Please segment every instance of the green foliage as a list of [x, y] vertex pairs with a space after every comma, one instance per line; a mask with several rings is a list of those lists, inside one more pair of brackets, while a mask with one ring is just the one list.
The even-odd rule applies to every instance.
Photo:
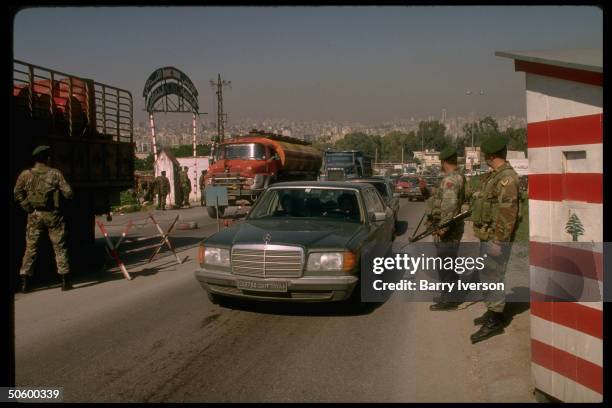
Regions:
[[504, 131], [500, 131], [497, 123], [492, 117], [488, 116], [475, 123], [469, 123], [463, 126], [463, 137], [458, 139], [458, 150], [463, 151], [466, 146], [472, 146], [472, 139], [475, 146], [480, 146], [483, 139], [493, 135], [501, 135], [505, 136], [509, 139], [508, 150], [517, 150], [526, 152], [527, 148], [527, 134], [525, 128], [513, 129], [515, 128], [509, 128]]
[[331, 142], [329, 137], [324, 137], [326, 138], [320, 138], [316, 140], [312, 143], [312, 147], [313, 147], [323, 152], [329, 148], [333, 148], [334, 144]]
[[[176, 157], [193, 157], [193, 145], [181, 145], [177, 147], [170, 147], [169, 149], [172, 154]], [[210, 155], [210, 146], [206, 145], [196, 145], [196, 156], [206, 156]]]
[[[438, 121], [423, 121], [419, 123], [416, 135], [417, 141], [420, 147], [421, 140], [422, 141], [425, 149], [432, 149], [439, 151], [449, 144], [453, 142], [445, 133], [446, 129], [445, 125]], [[415, 150], [421, 150], [419, 147]]]
[[348, 133], [343, 139], [339, 140], [335, 143], [334, 148], [340, 150], [359, 150], [370, 156], [374, 157], [378, 148], [380, 154], [381, 146], [381, 137], [377, 135], [368, 135], [364, 133], [356, 132], [358, 133]]
[[127, 189], [129, 190], [124, 190], [120, 192], [120, 205], [122, 206], [126, 205], [139, 204], [138, 200], [137, 199], [134, 194], [134, 190], [132, 189]]
[[144, 159], [135, 158], [134, 167], [135, 171], [150, 171], [154, 170], [154, 162], [153, 155], [151, 154]]

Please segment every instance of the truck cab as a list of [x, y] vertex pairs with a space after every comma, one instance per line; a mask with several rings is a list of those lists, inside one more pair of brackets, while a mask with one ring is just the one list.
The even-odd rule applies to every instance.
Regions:
[[361, 177], [370, 177], [373, 175], [372, 162], [371, 158], [360, 151], [350, 150], [352, 151], [337, 151], [327, 150], [325, 156], [323, 174], [321, 178], [330, 181], [335, 181]]
[[[242, 202], [252, 204], [257, 198], [270, 184], [279, 181], [315, 180], [322, 161], [321, 153], [302, 140], [264, 132], [253, 130], [248, 134], [243, 136], [236, 136], [229, 140], [221, 143], [218, 148], [216, 156], [205, 177], [206, 186], [223, 186], [227, 188], [228, 194], [228, 205], [232, 206]], [[216, 207], [211, 203], [207, 203], [207, 209], [209, 216], [215, 218], [217, 213]], [[225, 209], [219, 206], [219, 211], [222, 215]]]

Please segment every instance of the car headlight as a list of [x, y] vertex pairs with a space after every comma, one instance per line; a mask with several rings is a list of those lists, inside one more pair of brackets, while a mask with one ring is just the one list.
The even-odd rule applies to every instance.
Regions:
[[229, 266], [230, 262], [230, 254], [228, 249], [219, 248], [211, 247], [204, 247], [204, 263], [210, 265]]
[[349, 251], [345, 251], [343, 252], [338, 252], [316, 253], [310, 254], [307, 265], [307, 270], [314, 271], [351, 271], [355, 266], [355, 255]]

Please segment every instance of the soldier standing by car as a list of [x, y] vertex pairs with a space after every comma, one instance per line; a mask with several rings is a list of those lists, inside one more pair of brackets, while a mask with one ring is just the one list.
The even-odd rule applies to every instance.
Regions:
[[[481, 256], [485, 256], [485, 268], [480, 272], [481, 280], [492, 283], [504, 283], [506, 268], [518, 223], [519, 211], [518, 201], [519, 197], [518, 182], [518, 175], [512, 167], [506, 160], [507, 148], [507, 139], [501, 136], [491, 136], [482, 142], [481, 149], [484, 153], [487, 164], [492, 170], [483, 176], [479, 185], [472, 195], [471, 206], [474, 233], [481, 243]], [[480, 325], [480, 329], [470, 336], [472, 343], [479, 342], [504, 331], [505, 318], [504, 313], [505, 304], [504, 293], [488, 291], [483, 295], [487, 311], [473, 322]]]
[[190, 207], [189, 197], [191, 190], [191, 183], [188, 174], [188, 167], [184, 166], [183, 170], [180, 174], [180, 182], [182, 194], [182, 199], [181, 206], [185, 206]]
[[[427, 226], [440, 224], [449, 220], [460, 213], [464, 200], [465, 178], [457, 169], [457, 152], [454, 147], [450, 146], [442, 150], [439, 157], [444, 175], [438, 187], [428, 202]], [[464, 229], [464, 223], [463, 220], [454, 223], [433, 233], [436, 241], [437, 256], [443, 259], [448, 257], [456, 258]], [[430, 306], [430, 310], [435, 311], [456, 309], [461, 302], [451, 301], [451, 295], [446, 292], [442, 292], [439, 301]], [[454, 276], [454, 270], [438, 269], [440, 282], [451, 282]]]
[[54, 249], [57, 271], [62, 277], [62, 291], [73, 289], [67, 276], [70, 271], [68, 255], [66, 245], [66, 232], [64, 219], [62, 213], [61, 196], [66, 199], [71, 199], [73, 195], [72, 190], [60, 171], [50, 166], [51, 150], [49, 146], [42, 145], [35, 148], [32, 154], [36, 163], [32, 169], [24, 170], [18, 177], [14, 190], [14, 198], [28, 214], [26, 230], [26, 247], [20, 271], [22, 292], [28, 292], [28, 279], [32, 275], [38, 255], [38, 247], [43, 233], [47, 233]]
[[157, 195], [157, 200], [158, 202], [157, 209], [165, 211], [166, 199], [167, 195], [170, 190], [170, 183], [166, 175], [166, 171], [162, 171], [160, 176], [155, 179], [155, 191]]
[[201, 170], [201, 175], [199, 179], [199, 184], [201, 196], [200, 197], [201, 206], [205, 206], [205, 189], [206, 187], [205, 182], [206, 170]]

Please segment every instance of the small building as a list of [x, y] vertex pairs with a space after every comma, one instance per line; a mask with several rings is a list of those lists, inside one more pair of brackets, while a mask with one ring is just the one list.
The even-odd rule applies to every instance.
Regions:
[[472, 147], [467, 145], [465, 148], [465, 170], [470, 171], [474, 170], [480, 166], [484, 161], [484, 155], [481, 151], [479, 146]]
[[173, 154], [169, 150], [162, 148], [159, 153], [156, 162], [154, 163], [155, 177], [160, 176], [162, 171], [166, 171], [166, 176], [169, 180], [170, 184], [170, 192], [166, 199], [166, 205], [169, 206], [179, 204], [178, 202], [179, 198], [176, 193], [179, 188], [179, 176], [180, 164]]
[[432, 149], [427, 149], [424, 151], [413, 151], [414, 158], [420, 160], [421, 164], [426, 167], [436, 166], [440, 167], [439, 152]]
[[[536, 389], [564, 402], [603, 402], [603, 301], [601, 292], [603, 284], [603, 88], [602, 49], [582, 50], [496, 52], [497, 56], [514, 59], [515, 71], [525, 72], [529, 177], [529, 236], [531, 345], [532, 373]], [[561, 301], [550, 301], [560, 297], [556, 294], [560, 290], [566, 294]]]

